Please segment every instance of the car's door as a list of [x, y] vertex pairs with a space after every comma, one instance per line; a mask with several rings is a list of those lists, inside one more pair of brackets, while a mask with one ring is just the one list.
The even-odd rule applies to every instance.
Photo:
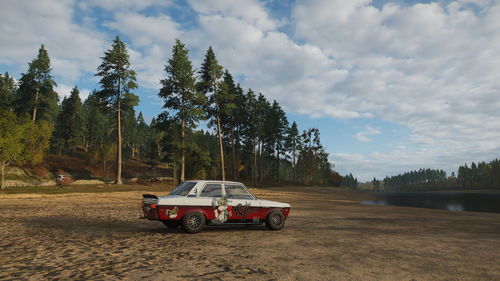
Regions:
[[225, 194], [225, 198], [227, 198], [227, 202], [230, 207], [230, 215], [229, 219], [233, 222], [241, 222], [258, 221], [260, 218], [259, 210], [260, 208], [260, 204], [259, 200], [255, 198], [252, 194], [250, 194], [242, 184], [232, 183], [225, 183], [224, 186]]
[[224, 207], [220, 207], [216, 205], [224, 205], [219, 203], [223, 201], [223, 193], [222, 184], [218, 183], [206, 183], [199, 192], [197, 199], [201, 207], [202, 206], [207, 207], [207, 217], [215, 222], [223, 222], [227, 221], [227, 215], [228, 214], [224, 215]]

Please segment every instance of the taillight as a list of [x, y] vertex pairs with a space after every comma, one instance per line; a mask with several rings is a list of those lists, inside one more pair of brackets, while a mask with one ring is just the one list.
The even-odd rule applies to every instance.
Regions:
[[157, 205], [155, 204], [151, 204], [151, 208], [156, 208]]

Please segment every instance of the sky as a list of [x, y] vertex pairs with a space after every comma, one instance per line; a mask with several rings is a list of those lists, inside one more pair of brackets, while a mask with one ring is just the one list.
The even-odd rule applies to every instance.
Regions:
[[212, 46], [220, 64], [230, 71], [243, 88], [263, 93], [269, 100], [277, 100], [287, 112], [288, 120], [297, 122], [301, 130], [317, 127], [335, 169], [342, 174], [351, 174], [363, 181], [421, 168], [443, 169], [449, 173], [465, 163], [491, 160], [500, 157], [500, 1], [484, 0], [431, 1], [311, 0], [294, 1], [274, 0], [219, 0], [203, 1], [143, 0], [139, 1], [119, 0], [0, 0], [0, 70], [19, 78], [42, 44], [48, 49], [59, 96], [68, 96], [71, 88], [77, 85], [84, 99], [92, 89], [99, 89], [98, 80], [94, 75], [104, 53], [117, 35], [128, 45], [132, 66], [138, 75], [140, 103], [137, 109], [149, 120], [162, 111], [162, 102], [157, 96], [160, 80], [166, 77], [163, 68], [170, 56], [174, 39], [179, 38], [188, 47], [193, 65], [198, 69], [208, 47]]

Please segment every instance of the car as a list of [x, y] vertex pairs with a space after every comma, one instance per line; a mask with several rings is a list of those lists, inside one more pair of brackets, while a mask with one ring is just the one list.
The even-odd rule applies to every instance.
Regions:
[[151, 194], [143, 194], [141, 206], [145, 219], [160, 221], [169, 228], [176, 228], [180, 226], [186, 233], [196, 233], [201, 231], [208, 225], [227, 225], [231, 224], [258, 225], [265, 224], [270, 230], [282, 230], [289, 215], [291, 206], [289, 204], [256, 198], [242, 183], [237, 182], [225, 181], [192, 180], [182, 182], [168, 195], [159, 197]]

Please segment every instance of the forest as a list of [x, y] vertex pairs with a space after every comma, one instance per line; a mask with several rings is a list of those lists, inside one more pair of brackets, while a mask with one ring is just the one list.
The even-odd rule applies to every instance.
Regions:
[[116, 184], [122, 184], [122, 161], [137, 160], [152, 166], [167, 165], [172, 168], [172, 175], [177, 182], [189, 179], [214, 179], [246, 181], [255, 185], [266, 183], [288, 183], [310, 185], [340, 185], [342, 177], [334, 171], [327, 152], [321, 143], [319, 129], [311, 128], [300, 132], [296, 122], [289, 122], [283, 109], [276, 100], [270, 101], [262, 94], [250, 89], [244, 90], [234, 79], [230, 72], [218, 63], [214, 50], [210, 46], [198, 71], [192, 65], [187, 48], [180, 40], [176, 40], [170, 57], [165, 62], [161, 84], [158, 95], [163, 102], [162, 112], [147, 123], [142, 113], [135, 110], [141, 99], [134, 92], [139, 86], [129, 56], [126, 44], [116, 36], [111, 46], [103, 55], [95, 74], [100, 84], [83, 102], [77, 85], [61, 101], [54, 89], [57, 85], [53, 76], [48, 51], [42, 44], [37, 55], [29, 64], [26, 71], [17, 80], [8, 73], [0, 74], [0, 166], [2, 174], [2, 189], [5, 167], [14, 164], [42, 164], [47, 153], [83, 158], [91, 164], [108, 172]]
[[343, 177], [342, 185], [354, 188], [362, 188], [374, 190], [395, 191], [421, 191], [444, 190], [459, 190], [496, 189], [500, 189], [500, 160], [496, 159], [489, 162], [481, 162], [477, 163], [473, 162], [469, 166], [466, 164], [459, 166], [457, 173], [453, 172], [448, 176], [444, 170], [428, 169], [421, 169], [400, 174], [393, 176], [387, 176], [382, 181], [375, 178], [369, 183], [359, 184], [355, 178], [351, 175]]

